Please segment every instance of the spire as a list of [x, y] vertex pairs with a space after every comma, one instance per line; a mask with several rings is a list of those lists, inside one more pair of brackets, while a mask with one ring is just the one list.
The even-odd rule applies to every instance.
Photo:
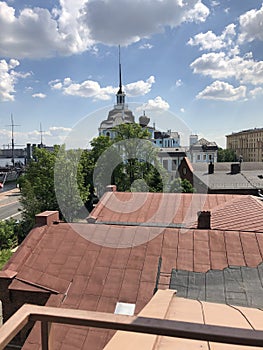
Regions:
[[120, 44], [119, 47], [119, 89], [116, 96], [117, 98], [117, 104], [120, 105], [124, 105], [125, 103], [125, 94], [122, 89], [122, 80], [121, 69], [121, 65], [120, 48]]
[[120, 49], [120, 44], [119, 46], [119, 89], [118, 94], [121, 93], [121, 94], [123, 93], [122, 88], [122, 83], [121, 68], [121, 64]]

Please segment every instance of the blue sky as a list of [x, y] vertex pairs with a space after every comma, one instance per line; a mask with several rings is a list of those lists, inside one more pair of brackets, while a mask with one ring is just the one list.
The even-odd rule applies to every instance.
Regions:
[[[12, 112], [15, 123], [15, 143], [20, 144], [40, 142], [40, 122], [43, 130], [43, 141], [47, 144], [62, 143], [66, 135], [80, 125], [82, 145], [86, 145], [91, 136], [95, 136], [100, 122], [107, 117], [107, 111], [113, 106], [118, 85], [118, 45], [121, 45], [123, 83], [127, 102], [137, 118], [145, 111], [157, 127], [164, 130], [168, 128], [184, 133], [183, 127], [225, 148], [225, 134], [249, 128], [262, 127], [263, 87], [263, 2], [255, 0], [132, 0], [41, 0], [30, 1], [0, 1], [0, 146], [10, 143], [10, 116]], [[84, 117], [87, 130], [83, 130], [83, 123], [79, 123]], [[183, 145], [188, 142], [183, 137]]]

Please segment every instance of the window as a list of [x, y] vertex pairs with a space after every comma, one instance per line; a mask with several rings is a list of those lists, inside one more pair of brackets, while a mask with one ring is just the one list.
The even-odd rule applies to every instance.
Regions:
[[199, 155], [197, 155], [197, 160], [201, 161], [199, 160], [201, 160], [201, 156]]
[[172, 170], [176, 170], [177, 168], [177, 161], [178, 160], [174, 159], [172, 161]]
[[206, 160], [206, 154], [203, 155], [203, 160]]
[[168, 169], [168, 160], [163, 160], [163, 166], [167, 171]]

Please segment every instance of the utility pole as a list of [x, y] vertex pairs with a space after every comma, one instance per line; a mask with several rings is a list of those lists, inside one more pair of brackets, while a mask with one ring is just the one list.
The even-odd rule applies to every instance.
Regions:
[[15, 144], [14, 141], [14, 127], [21, 126], [19, 125], [14, 124], [13, 115], [12, 113], [11, 116], [11, 124], [7, 126], [11, 127], [11, 148], [12, 146], [11, 160], [14, 168], [15, 164], [14, 149]]

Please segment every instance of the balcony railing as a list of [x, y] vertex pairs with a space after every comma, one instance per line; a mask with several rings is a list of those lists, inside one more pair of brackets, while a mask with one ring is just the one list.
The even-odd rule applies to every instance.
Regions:
[[30, 321], [41, 321], [41, 332], [42, 350], [52, 350], [49, 337], [49, 331], [52, 323], [66, 324], [91, 327], [118, 330], [141, 333], [154, 334], [154, 335], [174, 337], [223, 343], [252, 346], [263, 346], [263, 331], [219, 326], [208, 325], [162, 319], [132, 316], [117, 315], [106, 313], [48, 307], [25, 304], [6, 322], [0, 328], [0, 349], [4, 349], [8, 344], [26, 325]]

